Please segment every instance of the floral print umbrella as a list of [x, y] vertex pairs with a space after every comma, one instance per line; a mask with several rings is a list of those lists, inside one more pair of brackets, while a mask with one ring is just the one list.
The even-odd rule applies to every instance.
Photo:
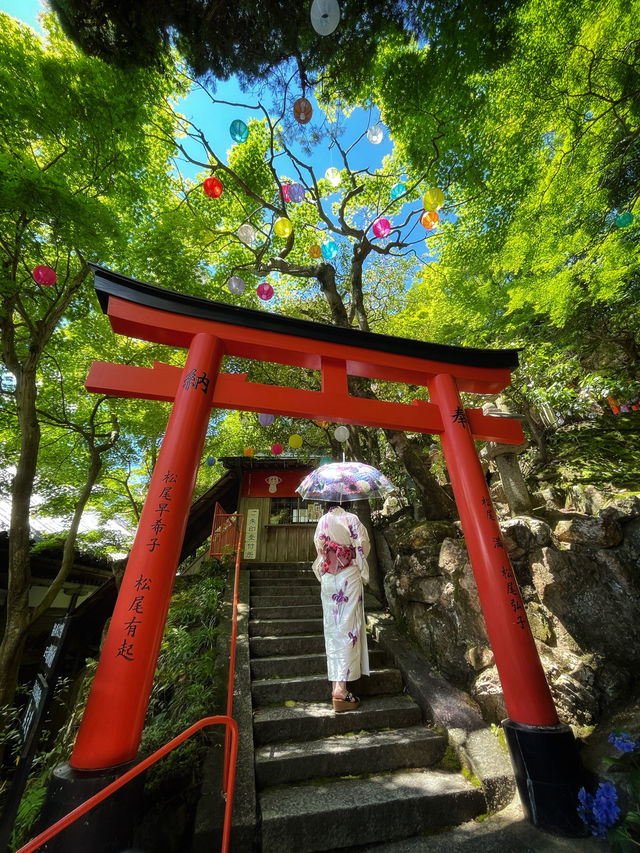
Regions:
[[296, 489], [303, 499], [340, 503], [377, 497], [383, 498], [395, 491], [396, 487], [376, 468], [359, 462], [338, 462], [323, 465], [308, 474]]

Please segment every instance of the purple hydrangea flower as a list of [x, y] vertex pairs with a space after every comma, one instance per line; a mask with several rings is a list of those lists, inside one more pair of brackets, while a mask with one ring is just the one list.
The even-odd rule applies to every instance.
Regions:
[[617, 822], [620, 814], [617, 791], [614, 785], [610, 782], [604, 782], [599, 784], [595, 797], [586, 791], [584, 787], [580, 789], [578, 796], [579, 804], [577, 811], [580, 818], [587, 826], [593, 835], [605, 839], [608, 830]]
[[624, 733], [617, 734], [613, 732], [609, 735], [608, 741], [621, 753], [629, 753], [634, 751], [640, 744], [632, 739], [628, 734]]

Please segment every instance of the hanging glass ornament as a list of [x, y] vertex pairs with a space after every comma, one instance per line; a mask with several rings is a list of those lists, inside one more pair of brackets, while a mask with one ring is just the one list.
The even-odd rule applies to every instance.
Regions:
[[303, 438], [298, 434], [292, 434], [289, 438], [289, 446], [293, 449], [298, 449], [302, 446], [303, 442]]
[[231, 293], [235, 295], [239, 295], [243, 293], [245, 289], [246, 285], [243, 279], [237, 276], [231, 276], [228, 282], [228, 288]]
[[3, 371], [0, 377], [0, 390], [5, 393], [14, 393], [17, 387], [17, 380], [14, 374], [7, 371]]
[[340, 7], [337, 0], [313, 0], [310, 12], [311, 22], [314, 29], [320, 36], [327, 36], [334, 32], [337, 27], [340, 20]]
[[423, 195], [423, 206], [426, 211], [435, 211], [443, 205], [445, 200], [445, 194], [439, 187], [432, 187]]
[[629, 212], [625, 212], [617, 216], [615, 223], [618, 228], [624, 228], [629, 226], [634, 222], [634, 217], [633, 213]]
[[383, 128], [377, 124], [370, 127], [367, 132], [367, 138], [370, 143], [376, 145], [381, 143], [383, 138]]
[[305, 197], [305, 189], [302, 185], [298, 183], [294, 183], [289, 186], [289, 195], [290, 201], [295, 203], [299, 203], [303, 201]]
[[398, 182], [391, 188], [390, 192], [390, 196], [393, 201], [403, 194], [406, 190], [406, 184], [402, 182]]
[[286, 238], [290, 236], [293, 230], [291, 222], [287, 217], [279, 217], [274, 224], [274, 231], [276, 235], [281, 238]]
[[243, 450], [243, 455], [246, 457], [250, 457], [254, 455], [254, 448], [250, 446], [246, 446]]
[[317, 244], [312, 244], [309, 248], [308, 252], [310, 256], [315, 259], [322, 257], [322, 252], [321, 247]]
[[57, 282], [57, 275], [54, 269], [46, 265], [39, 265], [34, 268], [32, 272], [32, 277], [37, 284], [44, 286], [51, 286]]
[[385, 218], [379, 218], [374, 221], [372, 228], [373, 233], [376, 237], [381, 238], [387, 237], [391, 231], [391, 226], [389, 220]]
[[247, 224], [243, 224], [238, 228], [236, 233], [241, 242], [247, 246], [251, 244], [255, 238], [256, 234], [255, 230], [251, 225]]
[[303, 97], [296, 100], [293, 106], [293, 111], [294, 117], [299, 124], [307, 124], [311, 119], [313, 110], [310, 102], [305, 98]]
[[290, 190], [291, 184], [283, 184], [279, 192], [281, 199], [287, 202], [291, 201], [290, 194]]
[[205, 461], [207, 466], [214, 466], [216, 463], [216, 458], [211, 456], [208, 456]]
[[242, 120], [236, 119], [230, 124], [229, 131], [232, 138], [236, 143], [243, 143], [247, 141], [248, 137], [248, 127]]
[[424, 211], [421, 216], [420, 221], [423, 226], [426, 230], [433, 230], [438, 227], [439, 219], [439, 214], [435, 211]]
[[334, 436], [337, 441], [342, 443], [346, 441], [349, 437], [349, 431], [347, 427], [343, 425], [336, 427], [334, 432]]
[[338, 169], [334, 167], [329, 167], [325, 173], [325, 178], [331, 186], [336, 187], [340, 185], [341, 179], [341, 175]]
[[223, 186], [220, 180], [214, 176], [210, 176], [203, 181], [203, 189], [206, 195], [212, 198], [216, 198], [220, 197], [223, 191]]
[[321, 249], [321, 253], [323, 258], [327, 260], [333, 259], [337, 256], [339, 249], [338, 245], [334, 240], [330, 240], [322, 244]]
[[271, 451], [273, 455], [281, 455], [283, 451], [283, 447], [282, 445], [278, 443], [274, 443], [271, 447]]
[[273, 414], [261, 413], [259, 416], [259, 423], [263, 426], [269, 426], [274, 423], [275, 417]]
[[257, 295], [261, 300], [266, 301], [270, 300], [274, 295], [274, 289], [270, 283], [266, 282], [262, 282], [257, 286], [256, 291]]

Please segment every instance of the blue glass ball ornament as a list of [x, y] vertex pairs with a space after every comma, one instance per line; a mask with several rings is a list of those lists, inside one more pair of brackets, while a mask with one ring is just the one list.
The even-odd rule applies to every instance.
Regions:
[[211, 456], [208, 456], [205, 461], [207, 466], [212, 466], [216, 464], [216, 458]]
[[322, 244], [321, 249], [322, 256], [325, 260], [329, 260], [333, 259], [337, 256], [339, 249], [338, 245], [334, 240], [330, 240]]
[[615, 223], [618, 228], [624, 228], [629, 226], [633, 223], [634, 219], [634, 215], [630, 212], [627, 211], [617, 216]]
[[232, 139], [237, 143], [243, 143], [247, 141], [248, 137], [248, 127], [242, 120], [236, 119], [230, 124], [229, 131]]
[[276, 417], [272, 414], [261, 413], [259, 416], [259, 423], [263, 426], [269, 426], [273, 424]]
[[243, 279], [237, 276], [231, 276], [228, 282], [228, 288], [231, 293], [235, 295], [239, 295], [243, 293], [245, 289], [246, 285]]
[[406, 184], [402, 182], [399, 182], [393, 186], [390, 191], [390, 196], [393, 201], [403, 194], [406, 190]]
[[15, 375], [12, 373], [7, 371], [3, 371], [0, 378], [0, 391], [7, 393], [14, 393], [17, 387], [17, 381]]

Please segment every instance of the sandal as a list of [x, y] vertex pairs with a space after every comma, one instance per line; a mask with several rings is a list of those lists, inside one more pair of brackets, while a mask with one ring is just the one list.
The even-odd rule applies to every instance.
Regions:
[[350, 692], [348, 692], [345, 698], [332, 697], [332, 702], [334, 711], [339, 712], [355, 710], [360, 706], [360, 699], [356, 697]]

